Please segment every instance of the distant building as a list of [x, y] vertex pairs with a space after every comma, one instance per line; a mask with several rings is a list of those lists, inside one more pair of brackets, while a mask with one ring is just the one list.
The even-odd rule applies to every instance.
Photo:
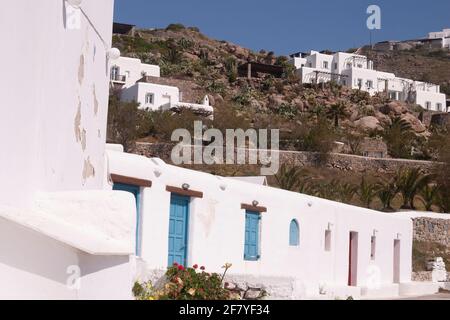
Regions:
[[450, 29], [447, 28], [437, 32], [430, 32], [427, 37], [423, 38], [398, 41], [391, 40], [389, 41], [382, 41], [377, 43], [373, 45], [373, 49], [379, 51], [386, 51], [401, 50], [410, 49], [418, 47], [423, 47], [429, 49], [450, 49]]
[[434, 84], [416, 81], [408, 79], [396, 77], [395, 74], [374, 70], [373, 62], [369, 60], [366, 56], [350, 53], [339, 52], [332, 54], [326, 54], [315, 51], [311, 51], [309, 55], [298, 55], [291, 58], [290, 63], [297, 67], [297, 72], [301, 79], [302, 83], [316, 84], [333, 81], [344, 86], [354, 89], [359, 89], [367, 92], [371, 95], [378, 93], [385, 93], [390, 99], [395, 100], [406, 101], [420, 105], [426, 110], [435, 111], [444, 111], [446, 103], [446, 95], [440, 92], [440, 86]]
[[428, 35], [428, 39], [437, 39], [440, 41], [441, 41], [442, 48], [445, 48], [450, 49], [450, 28], [446, 28], [441, 31], [435, 32], [430, 32]]
[[124, 57], [120, 57], [111, 67], [110, 79], [113, 87], [120, 90], [122, 101], [135, 101], [139, 103], [140, 108], [152, 110], [167, 110], [178, 111], [182, 109], [190, 109], [196, 113], [211, 117], [213, 113], [213, 107], [210, 105], [208, 96], [204, 97], [202, 103], [188, 102], [183, 101], [183, 96], [179, 88], [175, 86], [159, 84], [156, 80], [160, 78], [160, 70], [159, 66], [141, 63], [139, 59]]
[[365, 138], [361, 144], [360, 151], [361, 149], [361, 153], [364, 157], [379, 158], [386, 158], [388, 154], [388, 151], [386, 143], [381, 139], [377, 139]]
[[117, 34], [134, 36], [136, 27], [135, 25], [120, 23], [113, 22], [113, 34]]
[[281, 66], [266, 64], [255, 62], [248, 62], [239, 66], [238, 69], [239, 76], [243, 77], [252, 78], [258, 78], [260, 74], [268, 74], [278, 78], [282, 76], [285, 69]]

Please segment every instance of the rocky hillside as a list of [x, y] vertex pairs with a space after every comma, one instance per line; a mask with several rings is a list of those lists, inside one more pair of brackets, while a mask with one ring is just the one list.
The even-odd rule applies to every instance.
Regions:
[[[423, 147], [424, 140], [431, 135], [429, 128], [418, 119], [424, 114], [420, 106], [390, 101], [381, 95], [372, 97], [363, 92], [346, 88], [333, 84], [319, 86], [301, 85], [291, 66], [287, 64], [287, 58], [268, 51], [255, 52], [230, 42], [211, 39], [204, 35], [197, 29], [175, 24], [164, 29], [152, 30], [138, 30], [136, 37], [114, 35], [113, 44], [121, 50], [123, 55], [140, 58], [143, 62], [160, 65], [162, 76], [174, 80], [183, 81], [183, 85], [194, 92], [207, 93], [216, 110], [216, 120], [214, 125], [233, 128], [244, 123], [256, 128], [281, 128], [283, 138], [286, 142], [283, 147], [304, 150], [320, 151], [311, 147], [305, 135], [318, 136], [316, 129], [311, 127], [311, 123], [321, 123], [317, 119], [328, 118], [329, 128], [325, 129], [328, 134], [333, 133], [334, 137], [322, 137], [338, 140], [352, 139], [356, 136], [383, 136], [388, 144], [406, 128], [412, 135], [406, 143], [395, 141], [397, 148], [402, 148], [402, 143], [417, 150]], [[381, 70], [392, 71], [401, 76], [422, 79], [429, 76], [428, 80], [444, 84], [450, 79], [450, 64], [448, 56], [435, 56], [411, 52], [404, 53], [385, 53], [367, 52]], [[284, 66], [286, 71], [284, 77], [278, 79], [270, 76], [249, 80], [238, 76], [237, 65], [249, 60]], [[408, 152], [399, 153], [390, 148], [391, 155], [397, 157], [409, 157]], [[427, 152], [421, 152], [420, 158], [428, 158]], [[236, 121], [237, 117], [244, 121]]]

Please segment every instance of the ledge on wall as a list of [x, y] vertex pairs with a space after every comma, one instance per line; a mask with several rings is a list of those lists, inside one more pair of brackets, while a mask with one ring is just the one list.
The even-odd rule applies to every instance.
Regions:
[[53, 239], [92, 255], [129, 255], [134, 253], [134, 222], [135, 203], [132, 195], [122, 192], [98, 190], [100, 191], [83, 191], [48, 193], [40, 194], [33, 208], [27, 209], [21, 209], [4, 206], [0, 206], [0, 217], [47, 236]]

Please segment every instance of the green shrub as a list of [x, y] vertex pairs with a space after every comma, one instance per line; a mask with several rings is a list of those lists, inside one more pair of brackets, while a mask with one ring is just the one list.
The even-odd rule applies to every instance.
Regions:
[[160, 288], [156, 288], [149, 282], [141, 284], [136, 282], [133, 288], [133, 293], [137, 300], [233, 300], [238, 299], [241, 297], [227, 288], [228, 284], [223, 282], [224, 277], [231, 264], [226, 264], [222, 267], [225, 269], [223, 274], [213, 273], [206, 272], [204, 267], [198, 268], [198, 264], [187, 268], [174, 262], [174, 264], [168, 268], [165, 274], [166, 278], [166, 283]]
[[179, 23], [174, 23], [176, 24], [169, 24], [166, 28], [167, 31], [179, 31], [185, 29], [185, 26], [183, 24]]

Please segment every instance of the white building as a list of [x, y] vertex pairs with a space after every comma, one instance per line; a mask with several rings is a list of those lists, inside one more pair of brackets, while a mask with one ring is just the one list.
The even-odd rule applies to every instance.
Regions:
[[[130, 299], [133, 282], [138, 275], [148, 275], [151, 271], [164, 269], [174, 261], [189, 265], [196, 263], [206, 265], [210, 271], [220, 271], [224, 262], [233, 262], [232, 273], [272, 284], [274, 296], [290, 298], [347, 296], [394, 296], [411, 287], [412, 222], [409, 218], [369, 210], [268, 187], [263, 184], [225, 178], [168, 165], [159, 160], [125, 153], [117, 146], [105, 147], [109, 73], [112, 57], [110, 47], [111, 31], [113, 0], [82, 0], [82, 9], [71, 7], [64, 1], [42, 0], [38, 2], [20, 1], [9, 2], [8, 9], [0, 11], [1, 35], [10, 50], [0, 51], [1, 59], [12, 62], [5, 65], [0, 82], [4, 106], [14, 106], [0, 109], [0, 137], [3, 152], [0, 158], [0, 177], [3, 182], [0, 188], [0, 299]], [[34, 85], [23, 95], [23, 74]]]
[[123, 86], [123, 88], [129, 88], [135, 84], [139, 80], [145, 76], [149, 76], [160, 77], [160, 67], [156, 65], [153, 65], [141, 63], [140, 59], [125, 57], [121, 57], [112, 63], [110, 77], [112, 82], [119, 84]]
[[[30, 1], [7, 1], [0, 12], [0, 33], [9, 50], [0, 50], [0, 59], [5, 62], [0, 83], [2, 102], [0, 109], [0, 144], [2, 149], [0, 159], [0, 177], [3, 182], [0, 188], [0, 299], [129, 299], [132, 281], [133, 259], [129, 257], [133, 250], [134, 217], [135, 205], [130, 195], [106, 190], [105, 143], [108, 96], [108, 53], [111, 43], [113, 0], [83, 0], [81, 6], [92, 25], [80, 10], [69, 6], [67, 2], [50, 0]], [[33, 85], [24, 90], [24, 79]]]
[[334, 81], [339, 84], [355, 89], [366, 91], [373, 95], [380, 92], [386, 93], [391, 99], [396, 100], [408, 101], [420, 105], [426, 110], [439, 111], [445, 111], [446, 101], [446, 95], [440, 92], [440, 86], [428, 83], [422, 82], [396, 77], [395, 74], [374, 70], [372, 61], [368, 60], [366, 56], [340, 52], [333, 54], [326, 54], [311, 50], [310, 54], [296, 54], [291, 57], [290, 63], [294, 65], [303, 83], [320, 83]]
[[183, 102], [182, 95], [178, 87], [158, 84], [153, 82], [151, 77], [160, 77], [160, 70], [159, 66], [141, 63], [139, 59], [125, 57], [121, 57], [111, 66], [111, 81], [116, 87], [119, 86], [121, 91], [121, 99], [124, 101], [137, 101], [142, 109], [157, 110], [172, 110], [177, 111], [183, 108], [186, 108], [205, 115], [210, 116], [213, 114], [213, 107], [209, 105], [209, 100], [207, 96], [203, 99], [203, 103]]
[[233, 277], [250, 280], [256, 278], [259, 283], [274, 283], [272, 297], [309, 298], [341, 296], [366, 297], [382, 296], [387, 297], [396, 296], [411, 284], [412, 223], [410, 219], [394, 214], [387, 214], [269, 187], [263, 184], [231, 178], [226, 178], [168, 165], [158, 159], [124, 153], [112, 146], [108, 152], [110, 174], [116, 189], [127, 190], [135, 194], [137, 203], [137, 251], [141, 279], [176, 262], [190, 266], [194, 264], [204, 265], [211, 271], [221, 272], [221, 266], [226, 262], [234, 264], [230, 271]]
[[450, 28], [446, 28], [441, 31], [435, 32], [430, 32], [428, 35], [428, 39], [441, 39], [442, 43], [442, 48], [445, 48], [450, 49]]

